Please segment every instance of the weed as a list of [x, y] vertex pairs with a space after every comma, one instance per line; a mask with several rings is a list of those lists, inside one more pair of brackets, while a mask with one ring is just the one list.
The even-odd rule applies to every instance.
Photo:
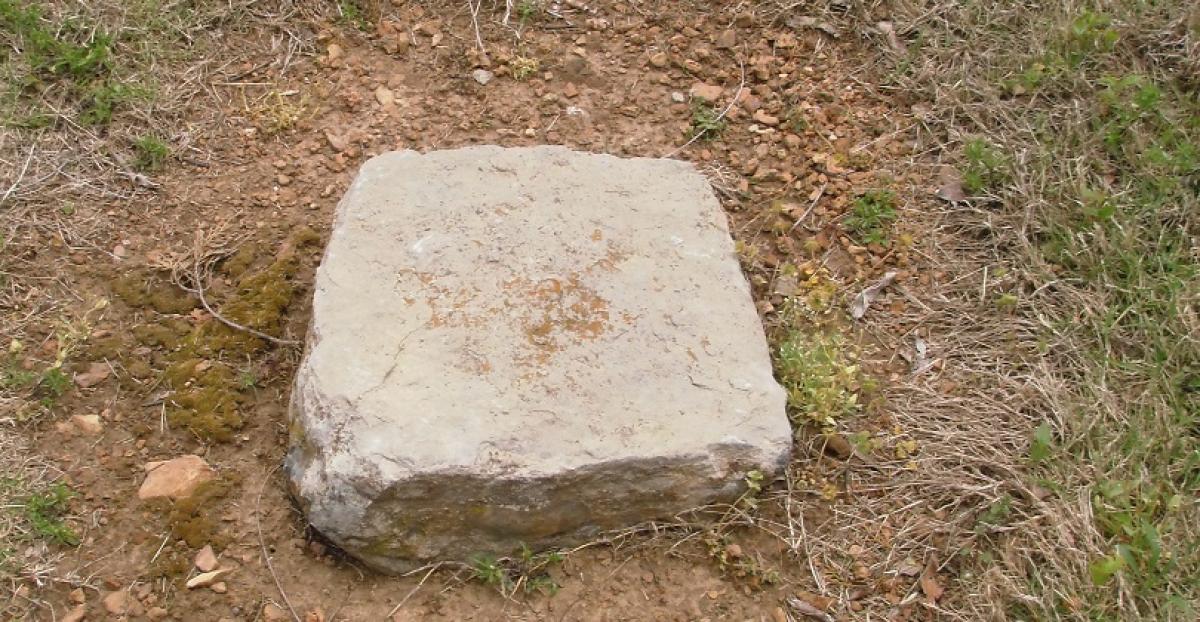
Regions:
[[363, 31], [370, 30], [371, 23], [362, 7], [354, 0], [340, 0], [337, 5], [339, 15], [338, 22], [342, 24], [351, 26]]
[[26, 500], [24, 509], [26, 519], [35, 535], [45, 540], [53, 543], [74, 546], [79, 543], [78, 535], [62, 519], [69, 509], [69, 501], [75, 494], [64, 484], [60, 482], [51, 485], [42, 491], [35, 492]]
[[562, 561], [564, 557], [560, 552], [552, 551], [536, 553], [526, 545], [522, 544], [520, 554], [515, 558], [499, 558], [489, 555], [476, 555], [469, 560], [473, 576], [476, 580], [494, 587], [508, 598], [520, 590], [526, 593], [540, 592], [552, 595], [558, 590], [558, 585], [548, 573], [549, 567]]
[[728, 542], [727, 538], [715, 532], [710, 532], [704, 540], [709, 556], [717, 565], [722, 574], [744, 581], [746, 586], [752, 589], [762, 589], [769, 585], [779, 584], [781, 578], [778, 571], [766, 567], [761, 560], [747, 555], [739, 545]]
[[843, 225], [860, 243], [886, 245], [889, 241], [888, 235], [892, 225], [897, 218], [895, 194], [889, 190], [873, 190], [867, 192], [855, 200], [850, 212], [843, 221]]
[[39, 381], [39, 388], [43, 390], [49, 397], [56, 398], [60, 397], [70, 388], [71, 382], [70, 378], [64, 373], [60, 367], [50, 367], [43, 372]]
[[982, 138], [973, 138], [964, 144], [964, 157], [966, 161], [966, 167], [963, 173], [963, 187], [970, 195], [978, 195], [987, 190], [993, 189], [1008, 179], [1005, 172], [1006, 160], [995, 147]]
[[540, 62], [535, 58], [518, 55], [512, 59], [509, 63], [513, 78], [518, 81], [522, 81], [536, 74], [540, 68]]
[[166, 142], [156, 136], [148, 135], [137, 139], [134, 143], [135, 154], [134, 167], [138, 170], [146, 172], [161, 170], [170, 154], [170, 150]]
[[516, 13], [521, 21], [527, 21], [534, 17], [538, 13], [539, 9], [536, 0], [520, 0], [516, 6]]
[[858, 366], [852, 363], [852, 357], [840, 336], [835, 334], [827, 335], [817, 332], [808, 333], [800, 330], [793, 330], [778, 348], [776, 359], [776, 375], [787, 393], [789, 410], [794, 421], [815, 423], [824, 426], [833, 426], [840, 417], [860, 409], [859, 395], [864, 381]]
[[726, 121], [720, 117], [714, 105], [696, 97], [691, 106], [691, 136], [699, 135], [702, 140], [714, 140], [722, 134], [727, 125]]

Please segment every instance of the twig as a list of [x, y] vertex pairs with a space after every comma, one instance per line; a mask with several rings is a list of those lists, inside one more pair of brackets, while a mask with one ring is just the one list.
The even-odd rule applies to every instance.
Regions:
[[36, 144], [32, 144], [30, 147], [29, 153], [17, 177], [0, 199], [0, 205], [2, 205], [10, 196], [15, 190], [23, 179], [29, 167], [36, 148]]
[[811, 213], [815, 208], [825, 191], [828, 184], [823, 184], [806, 210], [795, 222], [789, 230], [789, 233], [793, 232]]
[[257, 534], [261, 550], [265, 563], [281, 597], [295, 621], [302, 622], [300, 617], [291, 603], [279, 579], [274, 570], [272, 562], [263, 537], [261, 515], [261, 499], [267, 483], [279, 468], [278, 464], [265, 476], [256, 498], [255, 510]]
[[[738, 101], [746, 80], [744, 61], [739, 60], [740, 76], [740, 81], [738, 86], [729, 102], [721, 112], [713, 119], [713, 123], [717, 123], [721, 121]], [[687, 142], [663, 156], [665, 158], [669, 158], [673, 157], [694, 143], [709, 131], [702, 128], [693, 135]]]
[[478, 14], [482, 5], [482, 0], [478, 0], [474, 2], [467, 0], [470, 11], [477, 46], [485, 59], [489, 57], [482, 39], [478, 18]]
[[249, 333], [254, 336], [279, 345], [299, 345], [300, 341], [281, 339], [225, 318], [210, 306], [204, 294], [203, 279], [197, 263], [193, 271], [193, 281], [196, 288], [189, 290], [196, 293], [205, 310], [216, 319], [231, 328]]
[[423, 585], [428, 579], [443, 563], [439, 562], [432, 565], [415, 587], [411, 589], [401, 601], [385, 616], [385, 620], [391, 620], [392, 616], [402, 608], [410, 599]]

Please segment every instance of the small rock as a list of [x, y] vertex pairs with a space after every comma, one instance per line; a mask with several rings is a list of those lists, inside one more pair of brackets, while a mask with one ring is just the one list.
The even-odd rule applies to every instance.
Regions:
[[225, 594], [227, 591], [227, 586], [225, 582], [216, 582], [209, 587], [214, 593], [221, 594]]
[[743, 11], [735, 17], [735, 25], [744, 28], [752, 26], [754, 23], [754, 17], [752, 13]]
[[215, 473], [203, 458], [195, 455], [185, 455], [171, 460], [149, 462], [144, 467], [147, 472], [147, 477], [139, 489], [138, 498], [144, 500], [158, 498], [180, 499], [189, 497], [198, 486], [215, 478]]
[[386, 107], [394, 104], [395, 100], [394, 94], [391, 90], [384, 86], [378, 86], [374, 92], [374, 96], [379, 104]]
[[788, 618], [786, 613], [782, 607], [776, 607], [772, 613], [772, 617], [774, 622], [788, 622]]
[[272, 603], [267, 603], [262, 610], [262, 619], [268, 622], [281, 622], [288, 619], [287, 613], [280, 607]]
[[124, 590], [119, 590], [108, 593], [102, 600], [102, 603], [106, 611], [115, 615], [121, 615], [125, 614], [128, 608], [128, 593]]
[[734, 543], [730, 543], [725, 548], [725, 553], [728, 558], [733, 559], [738, 559], [743, 556], [743, 552], [739, 544]]
[[169, 616], [169, 612], [165, 608], [159, 607], [153, 607], [147, 610], [146, 615], [150, 620], [161, 620], [166, 618]]
[[673, 103], [684, 103], [686, 100], [686, 96], [682, 92], [674, 91], [670, 96]]
[[773, 127], [779, 125], [779, 118], [768, 114], [761, 109], [756, 111], [753, 115], [754, 120], [765, 125]]
[[329, 44], [327, 47], [327, 52], [329, 60], [334, 60], [340, 58], [344, 54], [343, 50], [340, 45], [334, 44]]
[[650, 56], [649, 63], [654, 67], [659, 68], [663, 68], [667, 66], [669, 62], [669, 56], [664, 52], [659, 52]]
[[842, 435], [837, 433], [823, 434], [824, 445], [825, 449], [831, 452], [841, 459], [847, 459], [853, 455], [854, 449], [850, 442]]
[[286, 186], [291, 183], [291, 179], [289, 176], [282, 174], [278, 175], [276, 180], [279, 186]]
[[720, 49], [729, 49], [736, 46], [737, 40], [736, 31], [729, 29], [731, 30], [726, 30], [719, 35], [715, 42], [715, 46]]
[[325, 136], [331, 147], [336, 151], [342, 151], [346, 150], [348, 146], [348, 142], [346, 138], [335, 134], [328, 130], [325, 130]]
[[126, 247], [122, 244], [118, 244], [114, 246], [112, 254], [119, 259], [125, 259], [128, 255], [128, 251]]
[[86, 372], [76, 374], [74, 378], [75, 384], [82, 388], [88, 388], [96, 385], [108, 378], [111, 372], [109, 365], [103, 362], [92, 362], [89, 366]]
[[73, 608], [60, 619], [61, 622], [82, 622], [85, 618], [87, 611], [86, 605], [79, 604]]
[[573, 82], [566, 82], [563, 87], [563, 94], [568, 98], [572, 98], [577, 97], [579, 93], [578, 88]]
[[703, 83], [696, 83], [691, 87], [690, 92], [692, 97], [700, 98], [711, 102], [715, 102], [719, 100], [725, 90], [720, 86]]
[[195, 567], [202, 572], [206, 573], [215, 570], [218, 565], [218, 559], [211, 546], [212, 545], [206, 545], [199, 551], [195, 557], [194, 562]]
[[82, 588], [76, 588], [69, 593], [70, 600], [74, 603], [81, 604], [86, 601], [86, 596]]
[[99, 435], [103, 430], [103, 426], [98, 415], [73, 415], [69, 420], [74, 429], [82, 433], [90, 435]]
[[485, 69], [475, 69], [471, 75], [474, 80], [481, 85], [487, 85], [494, 77], [494, 73]]
[[203, 573], [189, 579], [185, 584], [188, 589], [213, 586], [222, 577], [231, 572], [231, 569], [222, 568], [212, 571]]

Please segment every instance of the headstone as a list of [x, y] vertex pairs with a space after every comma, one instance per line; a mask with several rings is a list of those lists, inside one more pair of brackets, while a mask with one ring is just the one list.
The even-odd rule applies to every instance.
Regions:
[[536, 550], [584, 542], [598, 534], [714, 502], [733, 502], [744, 490], [748, 472], [776, 473], [786, 462], [792, 441], [783, 392], [773, 378], [767, 345], [721, 209], [704, 177], [686, 162], [577, 153], [561, 147], [509, 148], [487, 146], [426, 153], [390, 152], [367, 161], [337, 209], [335, 225], [317, 275], [307, 350], [295, 380], [291, 406], [291, 444], [286, 464], [290, 485], [312, 525], [347, 552], [382, 571], [403, 572], [430, 560], [465, 559], [476, 553], [507, 555], [526, 545]]

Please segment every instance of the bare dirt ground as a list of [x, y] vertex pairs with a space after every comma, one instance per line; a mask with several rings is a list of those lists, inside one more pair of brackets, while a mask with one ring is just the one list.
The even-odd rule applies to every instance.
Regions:
[[[0, 574], [8, 583], [5, 619], [110, 619], [242, 620], [682, 620], [1189, 619], [1196, 602], [1195, 552], [1147, 558], [1166, 533], [1195, 544], [1195, 345], [1194, 272], [1173, 272], [1179, 395], [1163, 402], [1181, 457], [1161, 474], [1112, 475], [1126, 486], [1109, 497], [1092, 463], [1116, 472], [1143, 454], [1103, 459], [1087, 448], [1122, 443], [1072, 421], [1079, 404], [1112, 402], [1111, 412], [1129, 411], [1130, 389], [1093, 395], [1071, 388], [1088, 374], [1062, 362], [1086, 358], [1063, 328], [1087, 321], [1096, 298], [1077, 297], [1071, 269], [1028, 264], [1025, 250], [1047, 245], [1031, 215], [1048, 196], [1028, 169], [1046, 170], [1006, 127], [1012, 107], [1038, 104], [1010, 85], [997, 109], [958, 99], [950, 70], [970, 62], [946, 34], [945, 7], [847, 3], [504, 2], [394, 2], [389, 3], [48, 5], [36, 21], [57, 37], [94, 42], [100, 29], [62, 28], [64, 14], [116, 35], [108, 68], [73, 79], [86, 54], [12, 90], [0, 139], [4, 358]], [[709, 176], [727, 211], [797, 422], [795, 460], [786, 474], [737, 503], [631, 529], [564, 555], [435, 566], [400, 578], [365, 571], [307, 531], [277, 472], [287, 441], [286, 403], [307, 322], [310, 284], [336, 203], [363, 159], [393, 149], [434, 150], [473, 144], [559, 144], [590, 152], [689, 159]], [[203, 456], [221, 476], [194, 498], [173, 503], [138, 501], [145, 463], [191, 453]], [[208, 544], [230, 570], [218, 586], [186, 589], [196, 553]], [[1180, 200], [1181, 215], [1162, 217], [1185, 232], [1177, 263], [1195, 266], [1195, 204]], [[16, 4], [0, 2], [8, 48], [33, 50]], [[959, 117], [996, 129], [984, 147], [972, 142]], [[113, 87], [111, 118], [97, 122], [99, 80]], [[1162, 173], [1184, 188], [1195, 190], [1195, 163]], [[1109, 25], [1088, 22], [1093, 47], [1103, 48]], [[1130, 353], [1127, 333], [1111, 341], [1130, 361], [1154, 358]], [[1195, 32], [1184, 20], [1181, 57], [1194, 50]], [[217, 315], [274, 337], [270, 341], [224, 325]], [[1082, 8], [1050, 26], [1072, 32]], [[1118, 187], [1122, 164], [1096, 177]], [[1050, 472], [1040, 465], [1056, 456], [1073, 466]], [[1149, 380], [1119, 386], [1154, 394]], [[859, 294], [883, 278], [877, 297]]]

